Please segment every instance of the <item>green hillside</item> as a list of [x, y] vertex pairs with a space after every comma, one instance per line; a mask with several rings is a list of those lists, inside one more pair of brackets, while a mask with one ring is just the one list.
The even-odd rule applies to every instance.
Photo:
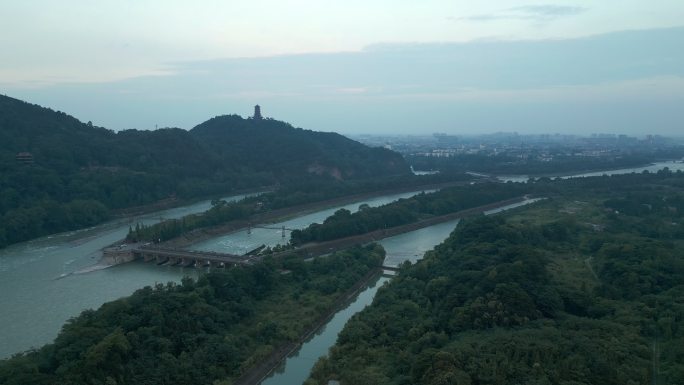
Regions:
[[223, 164], [236, 168], [251, 167], [253, 171], [278, 175], [298, 175], [307, 174], [328, 175], [338, 179], [362, 178], [390, 174], [404, 174], [408, 172], [406, 164], [400, 154], [381, 148], [370, 148], [336, 133], [318, 132], [293, 127], [285, 122], [269, 119], [244, 119], [236, 115], [214, 117], [190, 130], [191, 135], [220, 157]]
[[111, 211], [154, 203], [166, 199], [188, 199], [280, 184], [284, 185], [314, 179], [330, 179], [347, 180], [409, 173], [409, 168], [399, 154], [383, 149], [372, 149], [337, 134], [317, 132], [299, 129], [279, 121], [246, 119], [233, 115], [213, 118], [189, 131], [173, 128], [150, 131], [129, 130], [116, 132], [81, 122], [67, 114], [0, 95], [0, 247], [46, 234], [93, 225], [108, 218]]

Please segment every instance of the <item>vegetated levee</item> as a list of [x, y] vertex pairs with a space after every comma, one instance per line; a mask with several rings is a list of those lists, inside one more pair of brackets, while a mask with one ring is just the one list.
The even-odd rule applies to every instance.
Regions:
[[212, 208], [203, 213], [189, 215], [179, 219], [168, 220], [149, 226], [132, 226], [127, 238], [131, 241], [154, 241], [169, 242], [175, 247], [182, 247], [216, 235], [230, 232], [253, 224], [276, 220], [310, 211], [380, 195], [414, 190], [439, 188], [468, 183], [469, 177], [463, 174], [422, 177], [408, 176], [349, 182], [313, 180], [284, 186], [275, 191], [257, 196], [249, 197], [237, 202], [213, 201]]
[[[470, 216], [479, 215], [488, 210], [499, 208], [524, 201], [525, 197], [518, 197], [463, 210], [444, 215], [436, 216], [414, 222], [385, 229], [372, 231], [361, 235], [357, 235], [320, 242], [311, 243], [295, 248], [294, 252], [306, 257], [311, 256], [316, 256], [350, 247], [356, 245], [372, 242], [421, 229], [427, 227], [454, 220]], [[293, 249], [274, 253], [274, 256], [288, 255]]]
[[684, 235], [682, 222], [684, 211], [684, 173], [666, 173], [592, 178], [584, 180], [539, 182], [535, 188], [554, 193], [551, 200], [519, 213], [464, 220], [451, 236], [417, 264], [405, 267], [396, 278], [378, 292], [372, 304], [346, 324], [329, 356], [318, 361], [306, 385], [325, 384], [334, 379], [344, 384], [673, 384], [684, 382], [684, 261], [681, 252]]
[[334, 309], [356, 284], [364, 279], [382, 263], [384, 252], [378, 245], [348, 250], [305, 263], [299, 257], [268, 259], [254, 266], [209, 273], [200, 277], [197, 281], [187, 278], [180, 284], [161, 284], [139, 290], [129, 297], [105, 304], [97, 310], [87, 310], [67, 323], [54, 342], [37, 350], [21, 354], [0, 362], [0, 384], [159, 384], [228, 384], [284, 346], [297, 342]]
[[212, 208], [201, 214], [192, 214], [180, 219], [164, 221], [151, 226], [132, 226], [127, 239], [133, 241], [155, 241], [160, 240], [170, 247], [187, 247], [195, 243], [257, 224], [278, 221], [323, 209], [383, 195], [420, 190], [438, 189], [467, 183], [465, 175], [451, 175], [446, 177], [432, 178], [391, 178], [381, 181], [358, 183], [333, 183], [332, 185], [312, 182], [289, 187], [273, 192], [235, 202], [214, 201]]
[[429, 194], [420, 194], [410, 198], [400, 200], [378, 207], [362, 207], [356, 212], [352, 214], [349, 210], [341, 209], [320, 224], [315, 223], [302, 230], [294, 230], [291, 234], [291, 244], [298, 245], [313, 242], [327, 241], [395, 227], [426, 220], [437, 216], [441, 216], [518, 197], [532, 191], [532, 187], [519, 184], [486, 183], [482, 184], [459, 186], [448, 188]]

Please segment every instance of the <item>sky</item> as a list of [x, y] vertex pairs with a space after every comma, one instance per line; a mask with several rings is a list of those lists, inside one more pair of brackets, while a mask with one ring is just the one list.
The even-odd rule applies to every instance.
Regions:
[[544, 133], [608, 133], [684, 135], [684, 0], [572, 0], [564, 1], [484, 0], [480, 1], [434, 0], [327, 0], [323, 1], [229, 0], [115, 0], [8, 0], [0, 3], [0, 93], [65, 112], [81, 120], [115, 130], [172, 127], [190, 128], [214, 116], [226, 114], [251, 115], [254, 104], [262, 105], [262, 114], [307, 129], [355, 134], [429, 134], [433, 133], [470, 134], [497, 132]]

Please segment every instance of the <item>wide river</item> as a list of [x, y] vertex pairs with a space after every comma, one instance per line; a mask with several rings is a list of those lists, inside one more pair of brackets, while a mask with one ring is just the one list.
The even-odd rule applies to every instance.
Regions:
[[[656, 162], [646, 166], [600, 171], [575, 174], [568, 174], [549, 176], [547, 177], [552, 178], [560, 177], [564, 179], [582, 177], [586, 177], [608, 175], [616, 175], [634, 173], [640, 173], [644, 171], [652, 172], [656, 172], [665, 168], [666, 167], [674, 172], [679, 170], [684, 171], [684, 162], [678, 161], [663, 161], [661, 162]], [[510, 176], [501, 176], [497, 177], [500, 181], [507, 182], [509, 181], [514, 182], [527, 182], [530, 177], [527, 175], [514, 175]]]
[[[86, 309], [97, 308], [104, 303], [130, 294], [142, 287], [170, 281], [180, 281], [183, 276], [197, 277], [201, 270], [171, 266], [159, 266], [138, 261], [110, 268], [79, 274], [73, 273], [97, 263], [100, 249], [124, 238], [130, 225], [137, 223], [152, 224], [158, 222], [160, 218], [169, 219], [207, 210], [210, 206], [210, 201], [200, 203], [138, 217], [115, 221], [84, 230], [58, 234], [11, 246], [0, 250], [0, 344], [0, 358], [51, 342], [55, 338], [61, 327], [70, 318], [76, 316]], [[271, 246], [284, 242], [280, 231], [254, 229], [246, 241], [236, 241], [236, 248], [229, 249], [235, 253], [264, 244]], [[342, 206], [307, 215], [284, 222], [287, 228], [304, 227], [315, 221], [321, 221]], [[398, 199], [412, 196], [417, 192], [380, 196], [345, 206], [354, 212], [363, 202], [373, 206], [385, 204]], [[243, 232], [205, 242], [202, 247], [225, 250], [225, 243], [247, 233]], [[241, 199], [244, 195], [223, 198], [230, 201]], [[284, 224], [275, 224], [278, 228]]]
[[[0, 358], [52, 341], [65, 321], [86, 309], [98, 307], [104, 303], [130, 294], [137, 289], [160, 282], [178, 281], [185, 276], [196, 276], [202, 271], [195, 268], [182, 268], [135, 262], [82, 274], [71, 274], [97, 262], [100, 249], [125, 237], [129, 226], [137, 222], [152, 224], [163, 218], [176, 218], [208, 209], [211, 204], [207, 201], [192, 205], [110, 223], [83, 230], [55, 235], [16, 245], [0, 250], [0, 319]], [[276, 229], [253, 228], [249, 234], [245, 230], [206, 241], [192, 248], [237, 253], [248, 251], [263, 244], [270, 246], [286, 243], [289, 235], [283, 238], [281, 228], [303, 228], [314, 222], [319, 222], [342, 207], [355, 211], [363, 203], [375, 206], [414, 195], [416, 192], [384, 196], [312, 213], [268, 226]], [[294, 356], [290, 358], [272, 377], [265, 380], [264, 384], [298, 384], [304, 381], [318, 357], [325, 355], [343, 326], [350, 317], [371, 302], [376, 290], [387, 280], [383, 277], [361, 293], [355, 301], [339, 313]], [[443, 241], [458, 224], [456, 220], [386, 239], [380, 242], [387, 250], [386, 265], [397, 265], [406, 260], [414, 262], [422, 257], [424, 253]], [[684, 170], [683, 163], [662, 162], [643, 168], [636, 168], [590, 173], [572, 176], [586, 176], [660, 170], [666, 166], [673, 170]], [[520, 176], [507, 179], [521, 181], [528, 177]], [[236, 201], [244, 196], [226, 197]]]

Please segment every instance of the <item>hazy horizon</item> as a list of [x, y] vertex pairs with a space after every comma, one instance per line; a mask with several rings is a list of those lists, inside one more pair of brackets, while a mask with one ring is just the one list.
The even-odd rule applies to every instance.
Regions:
[[600, 133], [677, 136], [682, 131], [684, 96], [684, 25], [684, 4], [669, 0], [655, 6], [634, 1], [613, 5], [580, 0], [531, 4], [520, 0], [503, 0], [494, 4], [462, 4], [433, 0], [418, 5], [383, 1], [370, 5], [354, 2], [332, 2], [325, 7], [302, 2], [286, 5], [269, 0], [227, 3], [211, 1], [198, 5], [153, 0], [142, 4], [105, 1], [97, 4], [74, 0], [57, 4], [40, 0], [0, 6], [8, 21], [1, 26], [0, 47], [8, 58], [0, 64], [0, 93], [67, 113], [85, 122], [115, 130], [163, 127], [191, 128], [212, 117], [226, 114], [251, 115], [254, 104], [261, 104], [263, 114], [305, 129], [353, 134], [429, 134], [435, 132], [460, 135], [500, 132], [593, 134]]

